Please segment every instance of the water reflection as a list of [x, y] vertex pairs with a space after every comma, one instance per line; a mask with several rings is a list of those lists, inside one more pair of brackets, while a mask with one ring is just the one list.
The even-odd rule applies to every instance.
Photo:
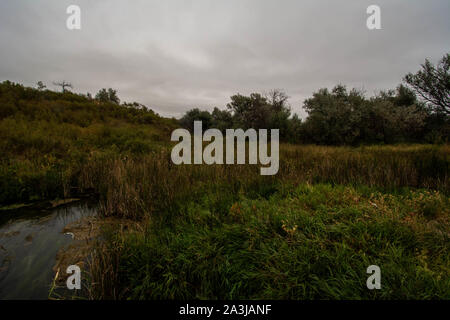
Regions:
[[66, 225], [87, 216], [93, 215], [97, 212], [96, 203], [89, 201], [83, 201], [49, 211], [36, 211], [24, 209], [6, 217], [6, 212], [0, 223], [0, 299], [47, 299], [50, 286], [54, 276], [52, 269], [55, 263], [56, 254], [61, 247], [69, 244], [73, 241], [71, 235], [66, 235], [61, 232]]

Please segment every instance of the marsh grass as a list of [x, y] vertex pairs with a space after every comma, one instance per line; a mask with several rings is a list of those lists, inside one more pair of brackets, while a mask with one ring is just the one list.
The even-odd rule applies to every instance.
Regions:
[[[138, 159], [109, 159], [85, 172], [100, 188], [102, 214], [147, 221], [145, 230], [118, 235], [112, 231], [96, 259], [93, 280], [103, 285], [92, 290], [92, 298], [173, 299], [421, 299], [450, 298], [448, 163], [448, 146], [416, 146], [348, 148], [283, 145], [281, 149], [279, 173], [275, 176], [259, 176], [259, 166], [240, 165], [228, 166], [185, 165], [174, 167], [165, 151]], [[381, 266], [383, 291], [371, 291], [366, 288], [366, 268], [372, 264]]]
[[[282, 145], [280, 153], [280, 169], [276, 176], [260, 176], [258, 165], [174, 165], [171, 161], [169, 151], [164, 149], [150, 155], [139, 157], [107, 156], [92, 157], [78, 176], [78, 185], [85, 189], [96, 189], [100, 194], [102, 210], [105, 215], [115, 215], [120, 217], [138, 219], [144, 216], [160, 217], [166, 220], [183, 212], [183, 208], [190, 200], [194, 200], [205, 194], [211, 199], [211, 206], [221, 207], [224, 200], [229, 198], [235, 200], [242, 194], [250, 198], [267, 197], [281, 189], [286, 185], [325, 183], [366, 187], [388, 192], [401, 192], [402, 188], [425, 188], [449, 194], [449, 146], [411, 146], [354, 148]], [[431, 207], [427, 209], [433, 215]]]
[[[237, 201], [229, 200], [227, 212], [211, 208], [209, 195], [190, 202], [182, 216], [177, 217], [171, 226], [150, 221], [147, 230], [119, 236], [113, 234], [96, 262], [103, 283], [115, 283], [109, 290], [101, 291], [101, 298], [162, 299], [424, 299], [450, 298], [449, 213], [449, 199], [438, 192], [412, 191], [399, 196], [374, 191], [368, 195], [353, 187], [324, 184], [302, 184], [296, 187], [288, 187], [266, 198], [252, 199], [242, 196]], [[380, 265], [382, 272], [382, 290], [368, 290], [366, 286], [366, 268], [372, 264]], [[431, 220], [422, 209], [422, 203], [438, 203], [441, 209], [435, 219]], [[116, 268], [109, 282], [104, 279], [105, 271]]]

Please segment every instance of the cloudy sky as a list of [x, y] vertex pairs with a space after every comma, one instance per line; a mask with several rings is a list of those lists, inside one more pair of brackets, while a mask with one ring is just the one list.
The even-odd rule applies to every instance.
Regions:
[[[293, 111], [303, 116], [302, 101], [319, 88], [332, 86], [339, 83], [363, 89], [371, 96], [376, 90], [396, 87], [405, 73], [417, 70], [426, 57], [435, 62], [450, 50], [450, 0], [348, 0], [344, 1], [326, 0], [180, 0], [134, 1], [116, 0], [86, 1], [74, 0], [0, 0], [0, 81], [9, 80], [32, 86], [41, 79], [50, 89], [56, 89], [51, 83], [58, 80], [71, 81], [76, 92], [95, 94], [102, 87], [116, 88], [122, 101], [139, 101], [165, 116], [179, 116], [194, 106], [211, 110], [215, 106], [223, 109], [232, 94], [239, 93], [263, 92], [275, 88], [284, 89], [289, 96]], [[382, 30], [367, 30], [366, 25], [366, 7], [374, 3], [381, 7]], [[81, 8], [81, 30], [67, 30], [66, 25], [66, 8], [73, 3]]]

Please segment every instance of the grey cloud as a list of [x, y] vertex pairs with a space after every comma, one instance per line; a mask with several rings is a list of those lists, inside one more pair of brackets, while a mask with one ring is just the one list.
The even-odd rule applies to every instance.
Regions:
[[[450, 3], [446, 0], [421, 1], [417, 0], [376, 0], [382, 11], [382, 30], [370, 31], [365, 27], [366, 9], [373, 1], [358, 0], [340, 1], [211, 0], [173, 1], [81, 1], [46, 1], [5, 0], [0, 3], [0, 80], [10, 80], [32, 85], [40, 79], [50, 85], [52, 81], [66, 79], [73, 83], [77, 92], [95, 92], [104, 87], [116, 87], [122, 100], [142, 102], [164, 115], [179, 116], [188, 109], [197, 106], [211, 109], [215, 106], [223, 108], [232, 94], [283, 88], [291, 97], [290, 102], [294, 111], [304, 115], [301, 106], [303, 100], [321, 87], [342, 83], [364, 89], [370, 94], [379, 89], [391, 88], [397, 85], [405, 73], [416, 70], [426, 57], [435, 61], [450, 49], [450, 23], [448, 18]], [[82, 31], [70, 31], [65, 28], [66, 9], [69, 4], [78, 4], [82, 11]]]

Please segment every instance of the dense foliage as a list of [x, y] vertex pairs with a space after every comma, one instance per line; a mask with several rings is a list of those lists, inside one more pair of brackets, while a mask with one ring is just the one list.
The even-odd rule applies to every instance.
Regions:
[[338, 85], [331, 89], [323, 88], [314, 93], [312, 97], [304, 100], [303, 107], [309, 115], [303, 123], [295, 113], [291, 118], [291, 110], [288, 103], [288, 97], [283, 91], [275, 90], [266, 95], [255, 93], [245, 96], [240, 94], [232, 96], [226, 110], [215, 108], [212, 113], [195, 109], [188, 111], [181, 120], [182, 125], [191, 130], [193, 121], [201, 120], [207, 128], [213, 127], [223, 130], [227, 128], [266, 128], [280, 128], [280, 136], [283, 141], [298, 143], [312, 143], [330, 145], [387, 144], [405, 142], [441, 143], [449, 141], [450, 133], [449, 100], [450, 94], [450, 77], [449, 73], [450, 57], [447, 53], [435, 68], [427, 59], [420, 72], [405, 76], [406, 85], [401, 84], [395, 90], [381, 91], [376, 96], [368, 97], [362, 91], [355, 89], [348, 90], [344, 85]]
[[450, 54], [446, 54], [439, 62], [437, 66], [434, 66], [427, 58], [422, 67], [422, 69], [415, 74], [410, 73], [405, 76], [405, 82], [413, 88], [425, 101], [431, 105], [435, 112], [450, 115], [450, 76], [449, 72], [450, 66]]

